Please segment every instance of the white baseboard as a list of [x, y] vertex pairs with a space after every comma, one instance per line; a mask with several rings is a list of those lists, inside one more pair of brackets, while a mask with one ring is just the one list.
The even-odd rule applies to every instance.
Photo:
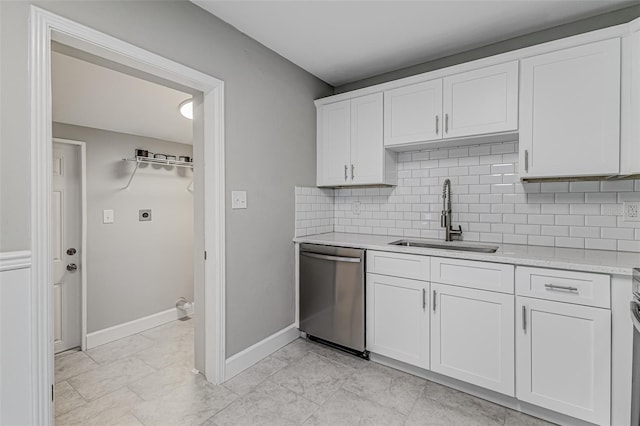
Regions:
[[244, 350], [234, 355], [226, 360], [225, 375], [225, 381], [230, 379], [268, 356], [282, 347], [293, 341], [299, 337], [300, 333], [295, 324], [292, 324]]
[[167, 323], [183, 317], [185, 313], [175, 308], [170, 309], [125, 323], [87, 334], [87, 341], [86, 345], [88, 349], [98, 346], [126, 337], [142, 332], [147, 330]]

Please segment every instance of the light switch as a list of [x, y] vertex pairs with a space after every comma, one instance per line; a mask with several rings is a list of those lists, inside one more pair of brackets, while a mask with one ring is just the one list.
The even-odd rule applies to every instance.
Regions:
[[103, 210], [103, 223], [106, 224], [114, 223], [114, 210], [108, 209], [110, 210]]
[[232, 209], [246, 209], [247, 207], [247, 192], [245, 191], [232, 191]]

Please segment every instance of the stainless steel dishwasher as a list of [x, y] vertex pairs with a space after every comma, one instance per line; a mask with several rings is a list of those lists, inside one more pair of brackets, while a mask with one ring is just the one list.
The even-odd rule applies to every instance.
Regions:
[[309, 338], [333, 345], [368, 359], [368, 354], [365, 350], [365, 285], [364, 276], [365, 250], [308, 244], [301, 244], [299, 261], [300, 271], [300, 330], [306, 333]]

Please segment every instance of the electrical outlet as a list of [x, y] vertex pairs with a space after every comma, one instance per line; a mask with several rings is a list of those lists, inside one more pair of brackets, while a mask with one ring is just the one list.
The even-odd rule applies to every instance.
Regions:
[[232, 191], [232, 209], [246, 209], [247, 207], [247, 191]]
[[623, 210], [624, 216], [623, 220], [626, 222], [640, 222], [640, 202], [623, 202]]
[[356, 215], [360, 215], [361, 213], [362, 208], [360, 200], [353, 203], [353, 214]]

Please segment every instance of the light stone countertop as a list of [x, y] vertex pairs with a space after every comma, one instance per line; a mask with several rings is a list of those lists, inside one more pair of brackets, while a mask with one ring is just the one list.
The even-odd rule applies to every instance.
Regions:
[[397, 236], [386, 236], [363, 234], [335, 233], [326, 233], [294, 238], [294, 242], [357, 248], [373, 250], [473, 260], [570, 270], [628, 276], [633, 276], [633, 268], [640, 268], [640, 253], [534, 246], [468, 242], [458, 242], [446, 243], [441, 240], [434, 240], [415, 238], [405, 238], [410, 240], [417, 240], [431, 243], [475, 246], [482, 245], [499, 246], [498, 250], [494, 253], [481, 253], [440, 249], [395, 246], [387, 244], [404, 238]]

